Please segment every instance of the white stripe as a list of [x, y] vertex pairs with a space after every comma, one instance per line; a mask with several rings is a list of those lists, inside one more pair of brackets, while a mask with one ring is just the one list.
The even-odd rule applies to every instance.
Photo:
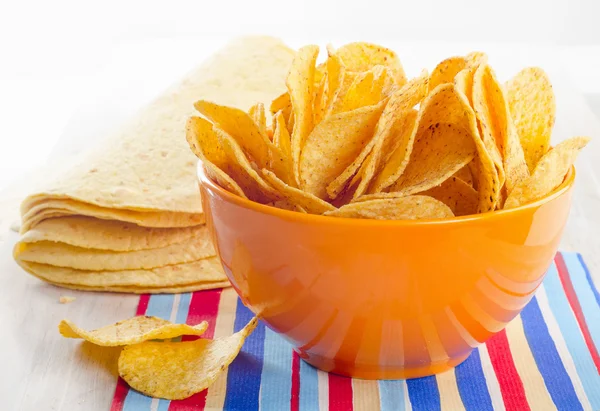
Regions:
[[505, 410], [504, 404], [500, 387], [490, 359], [486, 344], [483, 344], [478, 347], [480, 359], [485, 380], [494, 410]]
[[410, 397], [408, 391], [408, 387], [406, 381], [403, 381], [402, 388], [403, 386], [403, 390], [405, 409], [407, 411], [412, 411], [412, 405], [410, 399]]
[[152, 398], [150, 409], [150, 411], [157, 411], [160, 399], [156, 398]]
[[327, 411], [329, 408], [329, 384], [328, 373], [324, 372], [325, 371], [317, 370], [318, 382], [318, 389], [319, 411]]
[[178, 311], [180, 303], [180, 294], [175, 294], [174, 297], [173, 304], [171, 312], [169, 319], [169, 321], [174, 322], [176, 321]]
[[545, 321], [550, 335], [555, 344], [559, 355], [567, 373], [570, 378], [577, 396], [584, 410], [593, 410], [585, 392], [582, 383], [576, 370], [575, 364], [560, 330], [560, 328], [549, 306], [548, 298], [544, 287], [542, 283], [538, 289], [536, 296], [539, 308]]

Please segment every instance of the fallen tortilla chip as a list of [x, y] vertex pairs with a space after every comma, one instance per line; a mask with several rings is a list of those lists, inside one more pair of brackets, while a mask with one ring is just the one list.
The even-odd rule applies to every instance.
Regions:
[[430, 188], [430, 189], [418, 194], [432, 197], [446, 204], [452, 211], [455, 216], [462, 216], [476, 213], [478, 205], [478, 193], [468, 184], [462, 180], [453, 176], [448, 179], [438, 186]]
[[587, 137], [576, 137], [564, 141], [554, 147], [542, 157], [529, 177], [520, 181], [507, 198], [504, 207], [506, 209], [513, 208], [533, 202], [544, 197], [549, 194], [563, 182], [564, 178], [572, 166], [580, 150], [591, 140]]
[[[291, 136], [291, 145], [293, 172], [296, 181], [299, 181], [299, 168], [300, 154], [306, 139], [313, 129], [312, 98], [314, 94], [315, 64], [320, 49], [316, 46], [305, 46], [298, 51], [292, 63], [286, 82], [292, 105], [292, 112], [294, 116], [294, 124]], [[259, 168], [265, 168], [264, 165]]]
[[550, 139], [555, 120], [556, 105], [554, 93], [549, 78], [541, 68], [531, 67], [521, 71], [505, 84], [509, 109], [522, 145], [526, 162], [532, 173], [539, 160], [548, 150], [550, 146]]
[[244, 198], [247, 198], [241, 187], [228, 175], [230, 166], [228, 157], [216, 135], [213, 130], [212, 124], [205, 119], [193, 116], [188, 121], [186, 127], [186, 138], [189, 145], [194, 154], [199, 157], [209, 178], [228, 191]]
[[308, 213], [315, 214], [321, 214], [327, 211], [335, 210], [335, 207], [319, 198], [309, 193], [290, 186], [281, 180], [273, 173], [263, 168], [262, 173], [264, 178], [286, 198], [288, 202], [300, 207]]
[[316, 127], [308, 137], [301, 154], [299, 166], [300, 174], [299, 187], [308, 192], [322, 199], [328, 198], [326, 190], [328, 184], [342, 173], [356, 158], [372, 138], [377, 123], [386, 103], [385, 99], [377, 105], [364, 107], [348, 112], [341, 113], [328, 117]]
[[186, 342], [146, 342], [125, 347], [121, 353], [118, 363], [119, 375], [133, 388], [149, 396], [173, 400], [184, 399], [209, 387], [238, 355], [246, 339], [258, 325], [255, 317], [240, 331], [228, 337], [212, 340], [202, 339]]
[[59, 301], [60, 304], [68, 304], [75, 301], [76, 299], [76, 297], [68, 296], [60, 296]]
[[99, 328], [94, 330], [88, 331], [81, 329], [69, 320], [62, 320], [58, 326], [60, 334], [64, 337], [69, 338], [79, 338], [100, 346], [119, 346], [135, 344], [154, 339], [168, 339], [177, 337], [183, 335], [202, 335], [208, 327], [208, 323], [204, 321], [197, 325], [193, 326], [185, 324], [175, 324], [157, 317], [149, 316], [137, 316], [132, 318]]
[[371, 184], [374, 193], [380, 191], [394, 182], [403, 171], [409, 159], [416, 132], [416, 122], [417, 112], [411, 108], [421, 103], [428, 93], [429, 77], [427, 71], [423, 71], [420, 76], [411, 80], [400, 89], [392, 94], [377, 125], [373, 142], [373, 147], [364, 163], [364, 169], [357, 175], [360, 181], [354, 193], [354, 198], [364, 194]]
[[415, 195], [411, 196], [369, 200], [350, 203], [341, 207], [337, 210], [325, 212], [324, 215], [337, 217], [388, 220], [438, 219], [452, 217], [453, 214], [449, 207], [443, 203], [431, 197], [420, 195]]
[[[510, 193], [516, 183], [529, 175], [519, 137], [512, 122], [506, 97], [501, 85], [497, 80], [495, 74], [489, 65], [485, 64], [479, 67], [474, 77], [474, 109], [482, 127], [484, 143], [495, 141], [501, 157], [502, 165], [499, 169], [504, 171], [506, 189]], [[496, 152], [487, 147], [493, 158]], [[499, 176], [502, 183], [502, 177], [499, 171]]]
[[381, 46], [364, 42], [357, 42], [347, 44], [334, 51], [340, 58], [347, 70], [353, 72], [364, 72], [369, 70], [378, 65], [386, 67], [391, 73], [393, 78], [398, 86], [402, 86], [406, 81], [406, 76], [401, 63], [396, 53], [391, 50]]

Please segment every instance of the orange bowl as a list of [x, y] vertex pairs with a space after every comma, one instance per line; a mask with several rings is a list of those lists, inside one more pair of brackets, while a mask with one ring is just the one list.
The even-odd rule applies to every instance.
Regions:
[[369, 379], [399, 379], [420, 377], [442, 372], [463, 362], [474, 348], [504, 328], [532, 298], [555, 254], [569, 213], [575, 173], [573, 169], [559, 188], [542, 200], [519, 208], [441, 220], [392, 221], [348, 219], [298, 213], [258, 204], [229, 193], [210, 180], [199, 165], [198, 172], [204, 210], [216, 249], [228, 277], [244, 303], [272, 329], [290, 341], [301, 358], [319, 369], [353, 377]]

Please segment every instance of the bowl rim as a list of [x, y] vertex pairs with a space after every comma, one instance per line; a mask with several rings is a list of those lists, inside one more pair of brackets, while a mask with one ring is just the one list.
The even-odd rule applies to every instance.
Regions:
[[550, 193], [544, 197], [531, 203], [505, 210], [496, 210], [489, 212], [456, 217], [457, 216], [438, 219], [396, 220], [388, 220], [345, 218], [315, 214], [303, 213], [279, 208], [252, 201], [229, 192], [216, 183], [206, 174], [202, 162], [198, 160], [197, 169], [197, 177], [200, 184], [205, 185], [229, 202], [241, 207], [269, 215], [302, 221], [307, 221], [334, 224], [346, 224], [362, 226], [367, 225], [396, 226], [442, 225], [457, 224], [479, 221], [491, 218], [500, 218], [504, 216], [517, 214], [527, 210], [537, 208], [562, 196], [571, 189], [575, 181], [576, 171], [574, 165], [570, 168], [562, 183]]

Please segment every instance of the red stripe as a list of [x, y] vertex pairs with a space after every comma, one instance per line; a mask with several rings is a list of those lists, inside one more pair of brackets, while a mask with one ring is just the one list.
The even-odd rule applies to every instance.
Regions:
[[[117, 383], [111, 406], [110, 411], [121, 411], [123, 407], [125, 399], [129, 390], [129, 386], [123, 379], [119, 377]], [[148, 294], [144, 294], [140, 296], [138, 304], [136, 311], [136, 316], [145, 315], [148, 306], [150, 295]]]
[[507, 411], [524, 411], [530, 409], [525, 393], [522, 381], [516, 369], [508, 341], [505, 330], [498, 333], [488, 340], [486, 344], [492, 365], [496, 374], [505, 406]]
[[290, 407], [290, 411], [299, 411], [300, 389], [300, 360], [299, 356], [297, 352], [293, 351], [292, 364], [291, 397]]
[[353, 411], [353, 401], [352, 380], [351, 378], [329, 373], [328, 379], [329, 383], [329, 411]]
[[[191, 300], [186, 324], [195, 325], [203, 321], [207, 321], [210, 325], [201, 338], [213, 339], [221, 294], [221, 289], [198, 291], [193, 293]], [[207, 389], [184, 400], [171, 401], [169, 407], [169, 411], [184, 411], [192, 410], [197, 411], [204, 410], [206, 401]], [[181, 341], [192, 341], [201, 337], [196, 336], [184, 336]]]
[[570, 277], [567, 267], [561, 254], [557, 253], [555, 257], [555, 261], [561, 282], [569, 303], [574, 313], [585, 341], [594, 363], [599, 373], [600, 373], [600, 357], [597, 348], [594, 343], [592, 338], [584, 316]]

